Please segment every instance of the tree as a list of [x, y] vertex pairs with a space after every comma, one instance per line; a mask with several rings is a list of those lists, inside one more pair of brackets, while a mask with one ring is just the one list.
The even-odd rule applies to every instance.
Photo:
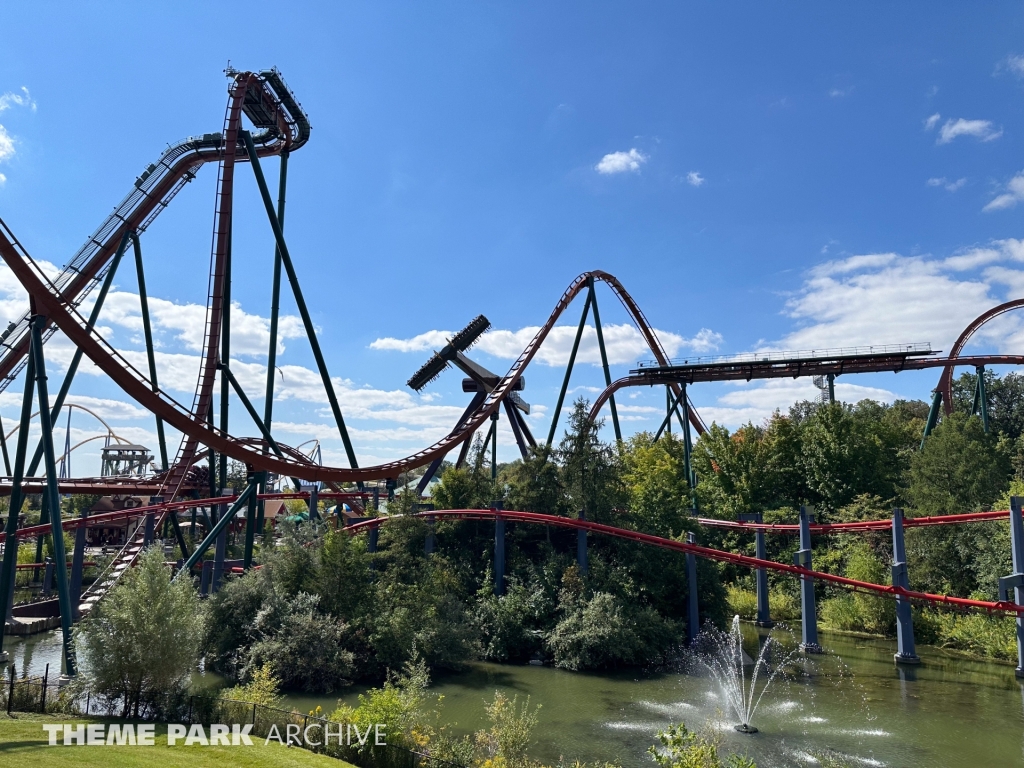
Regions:
[[589, 402], [582, 397], [575, 401], [567, 430], [555, 454], [561, 468], [562, 481], [565, 492], [565, 503], [571, 512], [583, 509], [591, 520], [604, 521], [609, 519], [611, 509], [617, 505], [621, 497], [620, 469], [613, 449], [599, 440], [599, 433], [604, 420], [593, 421], [589, 416]]
[[121, 717], [138, 717], [141, 708], [163, 695], [178, 693], [187, 688], [191, 673], [197, 668], [205, 614], [194, 588], [188, 578], [172, 581], [169, 569], [164, 565], [162, 551], [151, 547], [140, 558], [137, 567], [129, 570], [75, 631], [75, 646], [83, 658], [84, 678], [93, 692], [105, 697], [113, 704], [121, 703]]
[[550, 449], [543, 444], [532, 448], [524, 459], [514, 462], [504, 470], [500, 479], [506, 485], [505, 507], [508, 509], [548, 514], [558, 514], [564, 491], [557, 467], [550, 459]]
[[[911, 461], [907, 494], [916, 515], [937, 515], [970, 512], [988, 508], [1009, 485], [1010, 465], [1007, 446], [983, 431], [981, 419], [954, 412], [942, 421], [925, 442], [923, 448]], [[907, 540], [912, 569], [929, 589], [967, 596], [983, 586], [992, 588], [991, 574], [985, 574], [983, 566], [989, 559], [979, 559], [978, 554], [990, 550], [991, 532], [983, 523], [970, 525], [931, 527], [915, 531]]]

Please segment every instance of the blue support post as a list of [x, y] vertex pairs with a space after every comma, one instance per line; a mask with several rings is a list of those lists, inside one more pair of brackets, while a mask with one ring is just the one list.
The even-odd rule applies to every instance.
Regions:
[[[801, 607], [802, 641], [800, 647], [805, 653], [823, 653], [823, 649], [818, 642], [816, 615], [816, 609], [813, 577], [801, 575]], [[794, 554], [794, 565], [810, 570], [812, 565], [812, 551], [810, 527], [813, 517], [813, 508], [802, 506], [800, 512], [800, 550]]]
[[150, 513], [145, 516], [144, 525], [144, 547], [148, 547], [153, 544], [155, 537], [155, 513]]
[[[696, 556], [688, 551], [686, 555], [688, 587], [688, 608], [687, 635], [688, 643], [693, 644], [699, 632], [698, 593]], [[696, 545], [696, 538], [694, 533], [690, 532], [687, 536], [687, 543]]]
[[[898, 645], [894, 660], [898, 663], [915, 665], [922, 663], [916, 652], [910, 600], [898, 594], [896, 600], [897, 634]], [[909, 577], [907, 568], [904, 535], [904, 515], [902, 509], [896, 508], [893, 512], [892, 526], [893, 546], [892, 585], [909, 591]]]
[[[500, 596], [504, 594], [505, 590], [505, 521], [498, 515], [495, 520], [495, 554], [494, 559], [495, 563], [494, 584], [494, 590], [496, 595]], [[495, 508], [495, 512], [500, 511]]]
[[213, 571], [213, 561], [207, 560], [202, 562], [201, 566], [200, 585], [200, 595], [207, 596], [210, 591], [210, 584]]
[[434, 552], [435, 546], [435, 520], [433, 516], [427, 516], [428, 531], [426, 537], [424, 547], [424, 553], [429, 556]]
[[81, 513], [82, 524], [76, 529], [75, 542], [72, 561], [70, 587], [70, 594], [73, 622], [80, 621], [80, 609], [84, 563], [84, 557], [87, 529], [85, 523], [88, 513], [84, 508]]
[[310, 518], [311, 521], [320, 519], [318, 504], [318, 484], [314, 483], [310, 488], [310, 494], [308, 502]]
[[[586, 575], [588, 571], [587, 531], [580, 529], [577, 532], [577, 562], [579, 570], [582, 574]], [[579, 510], [579, 520], [585, 520], [585, 509]]]
[[[1014, 589], [1014, 602], [1020, 605], [1024, 604], [1024, 520], [1022, 520], [1021, 497], [1013, 496], [1010, 500], [1010, 524], [1012, 564], [1013, 574], [999, 579], [999, 597], [1002, 602], [1008, 600], [1009, 589]], [[1018, 664], [1015, 671], [1015, 676], [1019, 679], [1024, 677], [1024, 616], [1018, 614], [1016, 621], [1016, 632], [1018, 656]]]
[[[760, 627], [770, 628], [775, 625], [770, 616], [768, 575], [766, 568], [757, 568], [755, 572], [757, 604], [757, 616], [755, 624]], [[755, 532], [755, 558], [762, 560], [767, 560], [764, 529], [758, 528]], [[752, 522], [758, 524], [763, 524], [763, 516], [761, 512], [755, 513], [742, 513], [738, 516], [740, 522]]]

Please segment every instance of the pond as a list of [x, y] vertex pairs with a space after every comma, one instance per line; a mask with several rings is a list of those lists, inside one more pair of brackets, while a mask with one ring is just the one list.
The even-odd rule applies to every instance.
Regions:
[[[719, 694], [704, 676], [673, 673], [636, 672], [581, 674], [545, 667], [475, 663], [465, 672], [437, 677], [432, 689], [443, 696], [443, 719], [456, 724], [456, 732], [469, 733], [485, 726], [484, 705], [497, 689], [541, 705], [535, 756], [551, 764], [560, 758], [615, 761], [628, 768], [653, 765], [646, 752], [658, 731], [682, 720], [692, 729], [713, 728], [719, 733], [725, 751], [744, 752], [757, 760], [759, 767], [815, 765], [814, 754], [830, 749], [845, 756], [850, 765], [960, 767], [1024, 765], [1024, 686], [1014, 679], [1013, 666], [956, 658], [925, 645], [918, 648], [924, 662], [920, 667], [899, 669], [892, 662], [895, 642], [822, 633], [821, 638], [829, 653], [821, 657], [800, 657], [794, 676], [774, 682], [752, 722], [761, 730], [755, 736], [736, 733]], [[60, 652], [59, 633], [4, 641], [19, 674], [40, 674], [48, 661], [56, 670]], [[330, 712], [339, 699], [353, 704], [361, 688], [354, 687], [332, 696], [287, 696], [287, 705], [305, 712], [319, 705]], [[744, 624], [745, 647], [754, 656], [763, 631]], [[776, 629], [774, 636], [785, 644], [797, 642], [792, 635]]]

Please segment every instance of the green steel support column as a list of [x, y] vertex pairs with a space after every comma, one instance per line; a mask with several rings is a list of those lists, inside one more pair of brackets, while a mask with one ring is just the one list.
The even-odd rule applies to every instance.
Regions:
[[185, 562], [182, 567], [174, 577], [175, 580], [180, 577], [182, 573], [190, 574], [192, 567], [200, 561], [209, 547], [216, 542], [218, 537], [239, 510], [248, 503], [249, 498], [254, 494], [255, 486], [251, 481], [229, 509], [213, 525], [206, 536], [189, 558]]
[[[221, 349], [221, 362], [223, 366], [228, 366], [230, 359], [230, 322], [232, 238], [229, 230], [227, 253], [226, 252], [223, 294], [223, 303]], [[219, 427], [222, 434], [229, 435], [229, 418], [230, 384], [222, 374], [221, 381], [221, 394]], [[219, 457], [220, 463], [220, 488], [227, 487], [228, 459], [227, 454], [223, 454]]]
[[[131, 236], [136, 266], [144, 334], [147, 353], [150, 379], [154, 393], [159, 391], [157, 372], [155, 362], [155, 356], [143, 262], [140, 242], [137, 233], [132, 232]], [[166, 471], [169, 467], [163, 420], [157, 415], [156, 423], [162, 470]]]
[[[252, 564], [255, 530], [257, 519], [257, 502], [256, 493], [250, 495], [247, 504], [245, 539], [243, 558], [243, 568], [248, 570]], [[258, 487], [262, 485], [263, 478], [260, 476], [266, 473], [260, 472], [250, 479], [250, 485], [255, 483]]]
[[[99, 314], [113, 281], [115, 273], [126, 250], [131, 233], [125, 232], [115, 254], [87, 322], [86, 329], [91, 332], [97, 321]], [[74, 355], [53, 405], [50, 418], [51, 423], [56, 422], [84, 354], [79, 348]], [[34, 476], [43, 457], [43, 445], [41, 440], [37, 445], [26, 473], [29, 477]], [[41, 520], [40, 525], [49, 521]]]
[[[678, 417], [678, 405], [685, 397], [685, 385], [683, 385], [680, 394], [675, 399], [670, 402], [668, 413], [655, 435], [654, 440], [657, 441], [660, 437], [663, 431], [670, 427], [671, 422], [671, 418], [674, 412]], [[682, 427], [684, 435], [685, 436], [688, 430], [688, 423], [680, 419], [680, 423]]]
[[492, 462], [491, 471], [491, 475], [492, 483], [496, 481], [497, 477], [497, 460], [496, 456], [497, 446], [497, 432], [498, 412], [496, 411], [491, 414], [492, 425], [491, 434], [492, 438], [491, 445], [491, 458]]
[[[610, 372], [599, 314], [593, 277], [589, 279], [591, 303], [593, 310], [596, 332], [600, 351], [606, 386], [611, 386]], [[617, 444], [622, 442], [622, 438], [614, 395], [609, 398], [614, 431]]]
[[[141, 248], [137, 233], [131, 232], [138, 281], [142, 319], [147, 352], [150, 379], [153, 391], [158, 393], [159, 389], [155, 360], [154, 348]], [[169, 467], [163, 419], [157, 416], [156, 424], [161, 462], [161, 468], [166, 471]], [[188, 557], [188, 548], [175, 513], [171, 513], [169, 517], [173, 526], [174, 534], [183, 558]], [[167, 525], [167, 518], [165, 518], [164, 529]]]
[[[24, 469], [28, 447], [28, 426], [31, 418], [33, 398], [34, 362], [31, 352], [28, 357], [21, 415], [15, 458], [13, 482], [5, 531], [6, 537], [2, 567], [0, 567], [0, 627], [5, 623], [13, 600], [13, 590], [16, 571], [18, 545], [16, 540], [17, 524], [21, 512], [24, 499], [22, 484]], [[3, 646], [3, 634], [0, 630], [0, 660], [4, 659]]]
[[[219, 368], [224, 376], [236, 393], [245, 408], [267, 442], [269, 446], [279, 458], [286, 460], [280, 448], [265, 425], [259, 417], [254, 407], [227, 366], [222, 364]], [[292, 478], [296, 491], [301, 487], [298, 478]]]
[[8, 448], [3, 426], [2, 419], [0, 419], [0, 450], [2, 450], [2, 455], [4, 463], [5, 473], [7, 476], [11, 476], [12, 472], [8, 451]]
[[[216, 471], [217, 466], [216, 461], [216, 453], [212, 447], [208, 447], [209, 469], [208, 477], [209, 483], [209, 497], [214, 497], [219, 496], [218, 489]], [[213, 400], [211, 399], [207, 414], [207, 425], [212, 428], [213, 420]], [[215, 513], [212, 507], [210, 513], [212, 517], [215, 517]]]
[[242, 130], [242, 136], [245, 142], [250, 160], [277, 243], [299, 312], [337, 425], [349, 460], [350, 466], [356, 468], [358, 464], [322, 351], [295, 272], [280, 223], [274, 210], [273, 202], [250, 133]]
[[921, 443], [920, 448], [923, 449], [925, 441], [935, 427], [938, 420], [940, 408], [942, 403], [942, 393], [940, 389], [936, 389], [933, 393], [933, 397], [926, 423]]
[[[279, 245], [275, 244], [270, 324], [270, 334], [264, 416], [263, 422], [269, 432], [272, 426], [273, 402], [276, 379], [276, 360], [280, 305], [281, 274], [282, 264]], [[280, 170], [277, 215], [279, 224], [283, 230], [285, 219], [285, 203], [289, 152], [285, 149], [280, 156]], [[265, 505], [265, 501], [258, 501], [258, 532], [262, 533]], [[262, 494], [266, 492], [266, 473], [263, 473], [259, 490]]]
[[985, 366], [979, 366], [976, 368], [978, 379], [976, 401], [982, 420], [984, 432], [987, 434], [990, 430], [985, 379]]
[[672, 398], [671, 388], [666, 384], [666, 427], [667, 434], [671, 434]]
[[[123, 235], [89, 317], [86, 328], [91, 331], [95, 324], [116, 272], [128, 244], [130, 233], [126, 231]], [[49, 416], [51, 424], [57, 420], [84, 353], [80, 348], [75, 352]], [[26, 476], [34, 476], [43, 458], [43, 443], [41, 439], [37, 445], [27, 471]], [[40, 524], [46, 524], [51, 520], [44, 493], [44, 502], [41, 509]], [[39, 536], [37, 540], [36, 562], [42, 562], [42, 552], [45, 536]]]
[[827, 376], [829, 403], [835, 403], [835, 374], [829, 373]]
[[51, 534], [53, 539], [54, 561], [57, 565], [56, 572], [66, 674], [70, 677], [75, 677], [76, 668], [72, 645], [72, 611], [70, 601], [69, 585], [61, 517], [57, 475], [43, 350], [42, 331], [46, 324], [46, 318], [36, 314], [30, 322], [32, 354], [35, 358], [35, 374], [47, 485], [47, 495], [51, 513]]
[[[692, 448], [691, 433], [689, 420], [687, 417], [683, 422], [684, 460], [684, 471], [690, 488], [693, 489], [695, 485], [693, 476], [691, 459], [692, 455]], [[687, 394], [687, 384], [683, 381], [680, 385], [681, 390], [679, 400], [684, 403], [688, 403]]]
[[588, 292], [583, 311], [569, 359], [566, 372], [553, 415], [547, 443], [549, 449], [555, 435], [561, 411], [582, 336], [591, 304], [591, 292]]

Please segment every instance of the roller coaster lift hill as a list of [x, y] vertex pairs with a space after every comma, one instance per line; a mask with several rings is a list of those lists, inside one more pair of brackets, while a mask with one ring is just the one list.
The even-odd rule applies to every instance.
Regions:
[[[590, 413], [595, 418], [607, 403], [616, 441], [623, 440], [614, 395], [627, 386], [665, 386], [667, 408], [657, 438], [676, 421], [682, 431], [687, 475], [693, 488], [691, 430], [707, 431], [688, 394], [688, 387], [699, 382], [811, 376], [831, 400], [837, 375], [940, 368], [924, 437], [934, 428], [943, 407], [950, 414], [953, 370], [958, 365], [972, 366], [983, 375], [986, 366], [1024, 364], [1024, 355], [960, 356], [971, 336], [990, 319], [1024, 305], [1024, 298], [994, 307], [970, 324], [945, 357], [922, 344], [671, 361], [642, 311], [617, 278], [603, 271], [584, 272], [571, 282], [538, 332], [504, 375], [495, 374], [466, 355], [491, 324], [480, 314], [415, 372], [407, 385], [419, 392], [452, 365], [464, 373], [463, 391], [473, 396], [451, 431], [438, 442], [408, 457], [375, 466], [360, 467], [284, 234], [288, 158], [308, 142], [312, 130], [306, 114], [276, 68], [256, 72], [229, 70], [229, 95], [221, 131], [190, 137], [170, 147], [137, 178], [125, 198], [54, 278], [48, 277], [1, 219], [0, 256], [30, 296], [28, 311], [0, 334], [0, 393], [24, 373], [24, 388], [13, 454], [0, 427], [0, 449], [4, 464], [0, 495], [10, 495], [0, 576], [0, 616], [12, 617], [14, 584], [19, 540], [52, 538], [65, 674], [77, 673], [70, 640], [72, 625], [100, 602], [163, 527], [171, 532], [180, 554], [175, 579], [201, 568], [204, 589], [214, 588], [224, 574], [252, 567], [255, 537], [263, 532], [266, 501], [304, 498], [314, 519], [319, 498], [345, 501], [360, 517], [341, 520], [351, 535], [367, 533], [369, 551], [375, 551], [378, 529], [390, 519], [377, 508], [381, 491], [392, 497], [401, 472], [426, 467], [417, 489], [422, 492], [447, 455], [459, 448], [457, 463], [463, 464], [474, 435], [483, 431], [496, 471], [497, 423], [503, 411], [523, 457], [538, 443], [528, 426], [525, 371], [568, 306], [584, 293], [583, 308], [545, 444], [553, 442], [585, 327], [592, 314], [605, 384]], [[495, 521], [495, 589], [503, 592], [506, 524], [557, 526], [577, 530], [579, 567], [586, 569], [587, 535], [608, 536], [675, 551], [687, 557], [692, 580], [697, 557], [753, 568], [757, 576], [758, 622], [770, 626], [767, 571], [801, 580], [802, 648], [818, 652], [813, 581], [896, 599], [898, 623], [898, 663], [917, 663], [910, 608], [912, 603], [1017, 616], [1018, 676], [1024, 676], [1024, 520], [1018, 498], [1008, 510], [930, 518], [906, 518], [896, 509], [891, 520], [833, 525], [817, 524], [810, 509], [801, 510], [799, 526], [767, 525], [755, 514], [734, 522], [697, 517], [699, 524], [746, 529], [756, 537], [756, 558], [701, 546], [692, 535], [683, 542], [588, 521], [513, 510], [435, 510], [413, 513], [430, 518]], [[177, 401], [159, 384], [144, 274], [141, 235], [205, 164], [216, 164], [218, 174], [201, 362], [191, 405]], [[71, 478], [66, 457], [59, 474], [53, 431], [84, 356], [156, 420], [159, 462], [155, 472]], [[231, 334], [232, 217], [236, 166], [249, 163], [275, 240], [268, 361], [262, 413], [240, 384], [229, 365]], [[1013, 573], [1000, 580], [1000, 600], [991, 602], [911, 591], [902, 536], [905, 527], [960, 524], [1010, 518]], [[287, 279], [347, 458], [347, 466], [330, 466], [274, 437], [273, 406], [282, 283]], [[814, 533], [891, 529], [895, 553], [892, 586], [863, 582], [812, 570], [811, 541]], [[146, 371], [140, 371], [98, 333], [98, 321], [114, 278], [129, 247], [136, 267], [146, 349]], [[597, 283], [609, 287], [638, 328], [655, 359], [612, 381], [598, 305]], [[119, 553], [88, 589], [81, 589], [86, 530], [89, 524], [138, 522]], [[60, 498], [71, 493], [150, 498], [140, 506], [65, 520], [60, 514]], [[46, 343], [59, 329], [76, 350], [59, 387], [53, 392], [47, 374]], [[800, 535], [800, 547], [792, 564], [765, 559], [764, 535]], [[244, 522], [244, 555], [236, 565], [224, 560], [227, 529], [240, 515]], [[230, 432], [229, 405], [233, 393], [259, 434], [240, 438]], [[190, 549], [180, 515], [200, 510], [205, 518], [203, 540]], [[229, 457], [247, 466], [247, 484], [238, 495], [225, 491]], [[19, 527], [27, 494], [43, 494], [40, 524]], [[280, 164], [276, 202], [263, 173], [262, 161], [277, 156]], [[979, 374], [975, 408], [988, 429], [984, 376]], [[166, 425], [183, 433], [173, 458], [166, 443]], [[273, 490], [271, 475], [293, 479], [295, 492]], [[690, 600], [688, 625], [691, 638], [699, 624], [696, 600]], [[37, 417], [42, 436], [30, 452], [29, 428]], [[69, 569], [62, 532], [76, 533]], [[87, 318], [80, 314], [87, 296], [96, 296]], [[213, 546], [212, 575], [202, 557]]]

